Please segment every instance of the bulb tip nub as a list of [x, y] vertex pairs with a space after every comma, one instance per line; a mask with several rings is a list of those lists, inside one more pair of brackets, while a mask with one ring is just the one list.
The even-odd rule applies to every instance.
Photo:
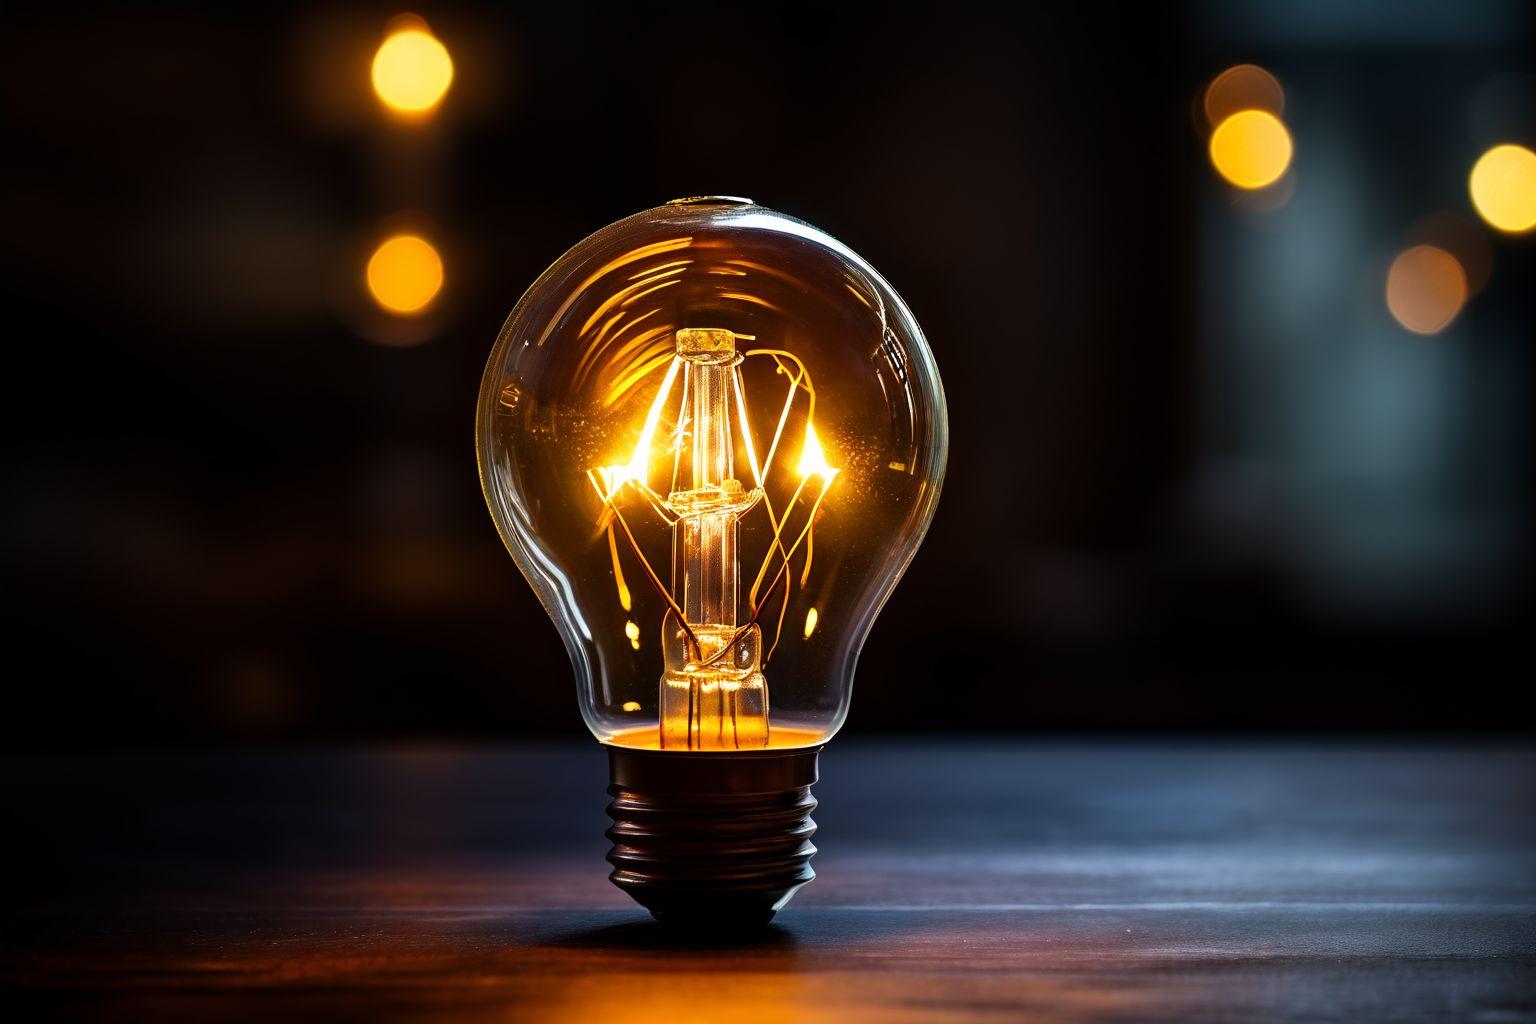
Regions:
[[737, 196], [715, 195], [700, 195], [677, 198], [669, 201], [664, 205], [671, 206], [714, 205], [755, 205], [752, 199]]

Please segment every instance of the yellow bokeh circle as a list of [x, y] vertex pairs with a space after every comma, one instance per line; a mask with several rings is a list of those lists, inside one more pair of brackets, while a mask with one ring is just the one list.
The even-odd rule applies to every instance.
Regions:
[[368, 288], [377, 303], [387, 311], [401, 315], [411, 315], [423, 311], [440, 291], [444, 280], [443, 264], [437, 251], [427, 240], [415, 235], [404, 234], [391, 237], [378, 246], [367, 263], [366, 278]]
[[1211, 136], [1209, 148], [1211, 161], [1219, 173], [1232, 184], [1245, 189], [1259, 189], [1272, 184], [1284, 174], [1290, 163], [1293, 151], [1291, 138], [1284, 124], [1274, 115], [1266, 111], [1249, 109], [1233, 114], [1222, 121]]
[[1481, 156], [1472, 169], [1469, 180], [1469, 188], [1474, 206], [1485, 221], [1499, 230], [1512, 233], [1526, 232], [1536, 225], [1536, 153], [1520, 145], [1503, 144], [1491, 148]]
[[430, 110], [439, 103], [451, 84], [453, 77], [453, 62], [445, 46], [431, 33], [420, 28], [408, 28], [391, 34], [379, 48], [372, 63], [372, 82], [377, 95], [386, 105], [400, 112], [418, 114]]

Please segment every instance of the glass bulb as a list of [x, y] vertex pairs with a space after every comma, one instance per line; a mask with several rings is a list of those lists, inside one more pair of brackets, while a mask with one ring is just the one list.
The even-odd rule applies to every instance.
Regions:
[[869, 629], [928, 528], [938, 498], [947, 456], [947, 410], [933, 355], [909, 309], [877, 272], [845, 246], [809, 224], [741, 200], [711, 197], [676, 201], [611, 224], [577, 244], [534, 282], [505, 323], [485, 370], [477, 413], [477, 446], [482, 487], [501, 537], [558, 627], [573, 663], [584, 719], [600, 741], [618, 747], [701, 752], [815, 747], [837, 732], [847, 714], [856, 663]]

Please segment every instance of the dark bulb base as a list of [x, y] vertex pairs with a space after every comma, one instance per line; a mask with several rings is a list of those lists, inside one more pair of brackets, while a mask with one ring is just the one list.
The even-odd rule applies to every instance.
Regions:
[[655, 751], [609, 746], [611, 802], [606, 811], [614, 823], [605, 834], [614, 845], [607, 857], [614, 869], [609, 878], [665, 925], [722, 932], [751, 930], [767, 925], [799, 888], [816, 877], [808, 862], [816, 851], [810, 840], [817, 827], [810, 816], [817, 805], [809, 790], [817, 778], [817, 748], [739, 752]]

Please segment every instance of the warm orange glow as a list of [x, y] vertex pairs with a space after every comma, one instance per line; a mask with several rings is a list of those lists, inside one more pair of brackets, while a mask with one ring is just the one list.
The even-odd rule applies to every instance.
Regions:
[[445, 46], [421, 24], [391, 33], [378, 50], [372, 64], [372, 84], [381, 101], [396, 112], [418, 115], [431, 111], [438, 105], [450, 86], [453, 76], [453, 62]]
[[807, 612], [804, 630], [804, 637], [808, 639], [815, 631], [818, 624], [819, 616], [817, 609], [813, 606]]
[[640, 631], [638, 625], [632, 620], [628, 620], [625, 626], [625, 632], [634, 650], [638, 650], [640, 646]]
[[797, 470], [800, 476], [808, 478], [813, 475], [820, 475], [824, 481], [830, 481], [839, 471], [832, 467], [827, 460], [813, 424], [808, 421], [806, 425], [805, 438]]
[[1278, 117], [1283, 113], [1285, 98], [1283, 89], [1277, 79], [1265, 69], [1252, 64], [1241, 64], [1227, 69], [1215, 78], [1206, 89], [1203, 98], [1203, 106], [1209, 126], [1217, 126], [1233, 115], [1244, 110], [1261, 110]]
[[389, 312], [399, 315], [412, 315], [422, 312], [432, 301], [441, 289], [444, 279], [443, 265], [436, 248], [418, 236], [405, 234], [390, 237], [377, 248], [367, 264], [366, 279], [369, 290], [377, 303]]
[[1432, 245], [1418, 245], [1404, 251], [1392, 263], [1386, 283], [1386, 299], [1389, 310], [1403, 327], [1418, 334], [1434, 334], [1444, 329], [1455, 317], [1465, 302], [1467, 294], [1466, 276], [1460, 263], [1449, 252]]
[[1244, 110], [1230, 116], [1221, 122], [1211, 137], [1209, 149], [1211, 160], [1218, 172], [1230, 183], [1244, 189], [1263, 188], [1277, 181], [1285, 172], [1291, 161], [1293, 150], [1291, 138], [1283, 123], [1271, 113], [1259, 110]]
[[[822, 730], [775, 723], [764, 747], [768, 749], [791, 749], [818, 746], [826, 741], [828, 735]], [[618, 731], [603, 741], [612, 745], [634, 749], [660, 750], [660, 733], [654, 724]]]
[[1536, 153], [1520, 145], [1505, 144], [1493, 147], [1483, 154], [1475, 164], [1469, 178], [1469, 188], [1474, 206], [1485, 221], [1498, 230], [1511, 233], [1526, 232], [1536, 225]]

